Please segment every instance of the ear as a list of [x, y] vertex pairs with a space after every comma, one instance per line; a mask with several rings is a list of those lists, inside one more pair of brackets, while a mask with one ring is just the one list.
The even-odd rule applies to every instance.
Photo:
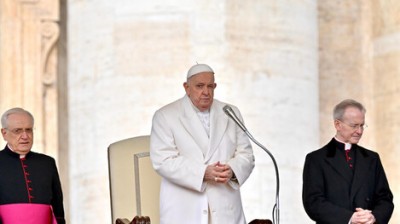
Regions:
[[334, 119], [334, 125], [336, 130], [340, 130], [341, 128], [341, 122], [340, 121], [336, 119], [335, 121]]
[[184, 81], [183, 86], [185, 90], [186, 94], [188, 94], [189, 85], [186, 81], [185, 83]]
[[5, 139], [6, 132], [5, 128], [2, 128], [1, 131], [4, 141]]

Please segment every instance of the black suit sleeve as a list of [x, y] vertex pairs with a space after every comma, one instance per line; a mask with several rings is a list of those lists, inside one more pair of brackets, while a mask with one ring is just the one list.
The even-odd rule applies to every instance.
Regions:
[[52, 186], [52, 190], [53, 194], [51, 203], [53, 210], [55, 216], [58, 224], [65, 224], [65, 219], [63, 203], [63, 196], [61, 184], [59, 177], [59, 176], [56, 165], [54, 159], [53, 161], [53, 171]]
[[325, 192], [326, 192], [327, 185], [325, 179], [326, 179], [325, 175], [324, 170], [321, 164], [323, 160], [317, 159], [316, 154], [309, 154], [306, 158], [303, 173], [303, 191], [302, 195], [303, 199], [303, 205], [307, 214], [310, 218], [318, 223], [334, 224], [343, 223], [348, 223], [353, 213], [351, 210], [338, 206], [332, 203], [327, 197]]
[[373, 198], [368, 198], [370, 204], [372, 208], [372, 212], [376, 219], [376, 223], [381, 224], [389, 223], [390, 218], [394, 209], [393, 198], [385, 172], [380, 159], [378, 155], [376, 166], [376, 183], [374, 191]]

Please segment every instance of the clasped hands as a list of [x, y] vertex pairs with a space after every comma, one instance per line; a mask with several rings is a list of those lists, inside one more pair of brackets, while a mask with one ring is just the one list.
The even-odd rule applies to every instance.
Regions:
[[361, 208], [356, 208], [356, 210], [353, 214], [351, 218], [351, 224], [372, 224], [376, 221], [374, 216], [370, 210], [365, 210]]
[[218, 161], [218, 162], [212, 164], [207, 166], [204, 176], [204, 180], [206, 181], [220, 183], [226, 183], [232, 178], [233, 174], [233, 172], [231, 168], [228, 164], [223, 164]]

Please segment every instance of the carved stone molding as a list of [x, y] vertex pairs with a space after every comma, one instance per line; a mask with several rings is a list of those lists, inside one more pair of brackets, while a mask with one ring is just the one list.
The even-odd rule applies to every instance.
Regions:
[[55, 67], [55, 64], [50, 62], [52, 62], [51, 57], [56, 57], [56, 55], [54, 55], [54, 51], [56, 47], [56, 43], [59, 37], [59, 26], [57, 23], [50, 21], [43, 21], [42, 26], [41, 32], [42, 38], [42, 50], [41, 54], [42, 64], [42, 75], [43, 73], [42, 80], [44, 85], [47, 86], [53, 85], [56, 79], [56, 77], [55, 70], [50, 69]]
[[32, 112], [35, 117], [35, 139], [34, 150], [48, 154], [57, 158], [58, 153], [57, 124], [57, 107], [58, 103], [57, 86], [57, 41], [60, 35], [60, 31], [58, 23], [59, 19], [59, 0], [1, 0], [0, 49], [1, 49], [0, 60], [0, 76], [1, 82], [0, 87], [3, 91], [11, 94], [0, 94], [0, 109], [3, 111], [12, 107], [22, 107]]

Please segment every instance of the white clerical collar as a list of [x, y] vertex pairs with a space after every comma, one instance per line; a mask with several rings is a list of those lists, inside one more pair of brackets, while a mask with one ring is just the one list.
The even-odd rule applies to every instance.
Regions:
[[202, 115], [202, 116], [206, 116], [210, 114], [210, 110], [203, 111], [197, 110], [196, 113]]
[[344, 150], [345, 149], [346, 150], [350, 150], [352, 146], [352, 144], [350, 143], [346, 143], [341, 141], [336, 137], [334, 137], [336, 141], [337, 141], [344, 144], [345, 146]]
[[[17, 154], [19, 154], [17, 153], [10, 147], [11, 146], [7, 144], [8, 148], [13, 152]], [[26, 155], [20, 154], [19, 153], [20, 156], [20, 158], [25, 158]]]
[[192, 102], [191, 99], [190, 101], [200, 121], [206, 132], [209, 137], [210, 135], [210, 109], [204, 111], [200, 111]]

